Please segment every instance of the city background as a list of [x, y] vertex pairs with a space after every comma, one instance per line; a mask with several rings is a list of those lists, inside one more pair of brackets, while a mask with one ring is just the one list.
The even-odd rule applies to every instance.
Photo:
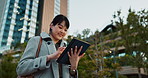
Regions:
[[49, 25], [53, 17], [58, 14], [62, 14], [68, 17], [70, 21], [70, 27], [66, 39], [69, 43], [73, 37], [75, 38], [86, 41], [91, 44], [85, 55], [82, 60], [81, 59], [78, 67], [79, 73], [79, 78], [147, 78], [148, 76], [148, 35], [147, 37], [148, 31], [148, 7], [146, 4], [148, 1], [146, 0], [114, 0], [110, 1], [104, 0], [105, 1], [97, 0], [92, 1], [88, 0], [79, 0], [81, 1], [75, 0], [1, 0], [0, 7], [0, 65], [0, 78], [16, 78], [16, 67], [19, 60], [26, 46], [28, 41], [31, 37], [39, 35], [42, 32], [49, 32]]

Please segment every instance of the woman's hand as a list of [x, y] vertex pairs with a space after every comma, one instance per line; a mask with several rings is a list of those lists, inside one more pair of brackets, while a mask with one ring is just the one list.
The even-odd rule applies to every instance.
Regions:
[[71, 70], [76, 70], [78, 65], [79, 60], [84, 56], [84, 52], [83, 54], [79, 56], [80, 53], [82, 49], [82, 45], [78, 51], [77, 52], [77, 47], [76, 45], [74, 50], [73, 52], [73, 48], [71, 48], [71, 52], [69, 53], [68, 51], [69, 60], [71, 64]]
[[50, 59], [55, 59], [59, 58], [59, 57], [65, 49], [67, 47], [59, 47], [57, 51], [52, 54], [48, 55], [47, 57], [47, 61], [52, 60]]

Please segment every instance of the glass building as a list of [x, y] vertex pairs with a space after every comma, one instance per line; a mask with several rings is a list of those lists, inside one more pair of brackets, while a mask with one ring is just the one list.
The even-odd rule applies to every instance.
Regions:
[[14, 45], [18, 43], [23, 43], [28, 41], [30, 37], [41, 34], [39, 33], [41, 32], [49, 32], [49, 27], [51, 20], [52, 22], [53, 17], [57, 15], [58, 14], [62, 14], [66, 16], [68, 16], [68, 0], [1, 0], [0, 6], [1, 4], [0, 11], [0, 51], [10, 49], [10, 46]]
[[33, 36], [35, 36], [35, 32], [38, 27], [38, 23], [37, 19], [39, 6], [39, 0], [2, 0], [2, 2], [0, 4], [3, 6], [0, 9], [1, 13], [0, 11], [0, 18], [1, 16], [0, 23], [0, 47], [8, 46], [13, 45], [15, 45], [17, 43], [24, 43], [24, 42], [29, 40], [27, 39]]

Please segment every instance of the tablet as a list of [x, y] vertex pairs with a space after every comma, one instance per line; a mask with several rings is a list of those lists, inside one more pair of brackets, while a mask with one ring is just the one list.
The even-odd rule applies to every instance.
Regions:
[[76, 45], [78, 50], [82, 45], [83, 47], [79, 55], [81, 55], [87, 50], [90, 45], [89, 43], [76, 39], [72, 39], [71, 41], [63, 52], [57, 60], [57, 62], [62, 64], [66, 64], [70, 65], [68, 53], [69, 51], [70, 53], [72, 47], [73, 49], [73, 51]]

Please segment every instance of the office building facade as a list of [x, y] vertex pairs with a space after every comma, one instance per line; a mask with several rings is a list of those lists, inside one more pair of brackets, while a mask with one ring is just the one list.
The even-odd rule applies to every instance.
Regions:
[[0, 51], [3, 50], [5, 50], [5, 48], [10, 49], [10, 46], [14, 45], [17, 43], [23, 43], [27, 41], [28, 41], [28, 39], [36, 35], [39, 35], [40, 32], [49, 32], [49, 22], [51, 22], [52, 18], [58, 14], [63, 14], [67, 16], [67, 10], [68, 0], [2, 0], [2, 2], [0, 3], [2, 6], [0, 9], [0, 18], [1, 16], [0, 23]]
[[3, 8], [1, 8], [2, 10], [1, 17], [4, 17], [2, 18], [1, 18], [1, 22], [0, 26], [1, 24], [0, 39], [0, 47], [2, 47], [14, 45], [17, 43], [23, 43], [28, 40], [28, 38], [33, 36], [35, 35], [35, 31], [37, 26], [37, 20], [38, 10], [38, 6], [39, 0], [2, 0], [4, 1], [0, 3], [3, 3], [4, 2]]
[[41, 32], [47, 32], [48, 34], [49, 30], [49, 26], [51, 21], [52, 21], [53, 17], [57, 15], [58, 14], [62, 14], [68, 17], [68, 0], [44, 0], [43, 5], [43, 10], [42, 19], [41, 24], [42, 22], [41, 28]]

